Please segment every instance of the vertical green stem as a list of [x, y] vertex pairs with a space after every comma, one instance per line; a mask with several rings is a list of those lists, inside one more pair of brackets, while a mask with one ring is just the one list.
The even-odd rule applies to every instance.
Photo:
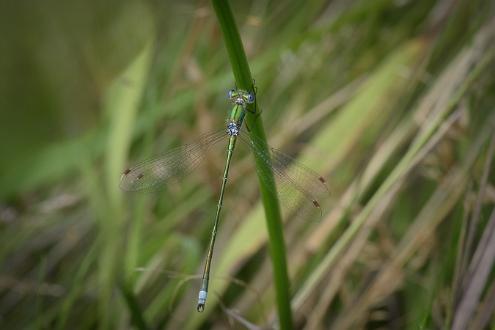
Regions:
[[[261, 195], [266, 217], [269, 240], [269, 250], [271, 255], [273, 270], [280, 329], [292, 329], [292, 322], [288, 275], [280, 209], [277, 197], [273, 192], [275, 187], [275, 182], [272, 175], [271, 180], [259, 180]], [[225, 43], [237, 85], [240, 89], [248, 91], [253, 91], [253, 81], [247, 60], [237, 27], [234, 20], [230, 6], [227, 0], [211, 0], [224, 37]], [[267, 150], [266, 139], [260, 115], [247, 112], [246, 121], [251, 135], [255, 136], [264, 141], [264, 148]], [[256, 167], [261, 169], [260, 173], [270, 173], [265, 162], [259, 156], [254, 154]], [[254, 104], [248, 105], [248, 109], [253, 113], [256, 108], [257, 99]]]

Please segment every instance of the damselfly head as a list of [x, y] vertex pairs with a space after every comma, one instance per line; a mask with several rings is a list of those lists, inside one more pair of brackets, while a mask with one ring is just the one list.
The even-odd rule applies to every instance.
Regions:
[[234, 104], [238, 105], [243, 106], [247, 103], [247, 104], [251, 104], [255, 102], [255, 95], [253, 92], [249, 92], [237, 89], [232, 89], [228, 91], [228, 99]]

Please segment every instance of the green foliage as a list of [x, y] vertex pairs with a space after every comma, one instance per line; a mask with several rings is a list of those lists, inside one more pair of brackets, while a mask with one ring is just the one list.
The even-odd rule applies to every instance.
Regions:
[[[219, 24], [212, 4], [206, 1], [187, 2], [130, 0], [103, 2], [1, 2], [0, 27], [5, 33], [0, 61], [0, 233], [1, 244], [0, 329], [46, 328], [69, 329], [166, 328], [273, 327], [278, 306], [273, 273], [283, 273], [285, 267], [270, 263], [270, 245], [252, 155], [239, 147], [234, 157], [212, 269], [211, 294], [204, 314], [195, 313], [198, 282], [216, 203], [225, 153], [224, 148], [212, 149], [205, 163], [189, 176], [151, 194], [123, 194], [117, 186], [124, 167], [194, 140], [201, 134], [222, 128], [229, 107], [224, 95], [235, 83], [248, 90], [254, 76], [258, 90], [258, 105], [269, 141], [326, 177], [331, 191], [321, 219], [315, 219], [292, 202], [281, 204], [291, 298], [292, 316], [295, 328], [372, 329], [376, 328], [425, 329], [439, 328], [478, 329], [493, 325], [494, 278], [493, 267], [494, 214], [495, 94], [495, 9], [492, 1], [390, 1], [238, 1], [230, 3], [251, 70], [229, 65], [245, 61], [222, 38], [226, 28]], [[247, 121], [254, 133], [264, 135], [255, 118]], [[217, 12], [226, 11], [218, 1]]]

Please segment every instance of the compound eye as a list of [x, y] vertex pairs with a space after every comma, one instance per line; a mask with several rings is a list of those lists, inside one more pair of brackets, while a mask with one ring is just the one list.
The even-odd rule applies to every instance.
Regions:
[[228, 97], [228, 99], [232, 99], [235, 92], [235, 91], [236, 90], [232, 89], [230, 90], [229, 90], [227, 95]]
[[253, 94], [249, 93], [247, 97], [247, 102], [249, 103], [253, 103], [255, 100], [255, 96]]

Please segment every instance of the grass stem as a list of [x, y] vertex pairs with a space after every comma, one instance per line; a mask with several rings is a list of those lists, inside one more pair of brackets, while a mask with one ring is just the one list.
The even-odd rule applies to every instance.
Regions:
[[[286, 259], [286, 254], [283, 235], [280, 209], [277, 197], [273, 192], [274, 190], [275, 182], [272, 174], [272, 180], [259, 180], [262, 201], [264, 207], [269, 238], [269, 250], [271, 255], [280, 329], [292, 329], [292, 320], [290, 304], [289, 282]], [[236, 83], [238, 88], [248, 91], [254, 91], [254, 85], [247, 59], [240, 37], [229, 3], [225, 0], [211, 0], [223, 35]], [[267, 149], [266, 140], [262, 121], [259, 115], [257, 104], [258, 100], [247, 109], [252, 112], [247, 114], [246, 123], [252, 136], [255, 136], [264, 142], [264, 148]], [[259, 173], [269, 173], [266, 162], [254, 153], [255, 163]]]

